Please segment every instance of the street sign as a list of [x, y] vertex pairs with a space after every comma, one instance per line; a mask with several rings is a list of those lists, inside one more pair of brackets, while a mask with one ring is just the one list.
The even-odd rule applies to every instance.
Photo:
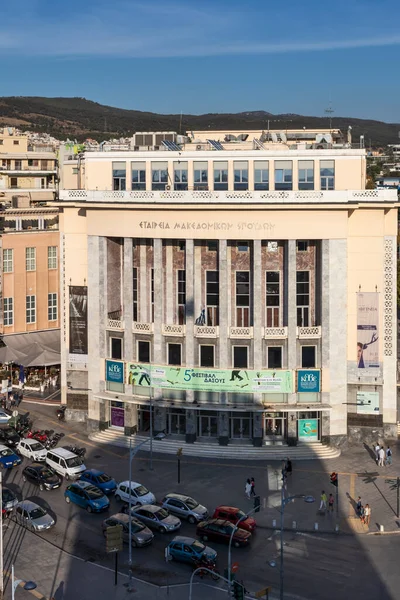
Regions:
[[12, 415], [14, 418], [18, 417], [19, 412], [17, 411], [19, 410], [14, 410], [12, 413]]
[[269, 586], [255, 593], [255, 598], [261, 598], [264, 596], [268, 597], [269, 592], [271, 591], [271, 587]]
[[238, 562], [234, 562], [232, 565], [231, 570], [234, 574], [235, 573], [239, 570], [239, 564]]
[[106, 532], [106, 549], [107, 553], [112, 553], [122, 551], [123, 547], [123, 529], [122, 525], [111, 526], [107, 527]]

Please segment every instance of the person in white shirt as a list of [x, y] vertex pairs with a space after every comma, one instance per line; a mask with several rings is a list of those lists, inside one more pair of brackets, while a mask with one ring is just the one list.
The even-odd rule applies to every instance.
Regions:
[[376, 443], [375, 448], [376, 460], [377, 464], [379, 462], [379, 458], [380, 444], [378, 443]]
[[379, 457], [378, 466], [384, 467], [385, 456], [385, 452], [383, 446], [382, 446], [379, 451]]

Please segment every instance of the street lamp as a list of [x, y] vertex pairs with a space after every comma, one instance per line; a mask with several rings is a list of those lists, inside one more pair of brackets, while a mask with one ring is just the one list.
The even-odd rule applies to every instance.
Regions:
[[20, 579], [15, 580], [14, 577], [14, 565], [12, 565], [12, 584], [11, 588], [12, 596], [12, 600], [14, 600], [16, 588], [22, 583], [24, 583], [23, 589], [29, 591], [36, 589], [37, 585], [34, 581], [29, 581], [25, 582], [24, 580]]
[[244, 520], [251, 514], [255, 512], [260, 510], [260, 506], [256, 506], [256, 507], [252, 509], [245, 514], [237, 521], [232, 530], [230, 537], [228, 549], [228, 577], [229, 585], [231, 585], [231, 549], [232, 545], [233, 537], [238, 528], [239, 524]]
[[[151, 442], [152, 444], [153, 436], [152, 436], [132, 448], [132, 437], [130, 438], [129, 457], [129, 523], [129, 579], [128, 590], [131, 590], [132, 568], [132, 545], [131, 541], [132, 527], [132, 498], [131, 493], [132, 471], [132, 463], [133, 459], [137, 453], [146, 443]], [[156, 440], [162, 440], [167, 436], [163, 433], [159, 433], [153, 438]]]

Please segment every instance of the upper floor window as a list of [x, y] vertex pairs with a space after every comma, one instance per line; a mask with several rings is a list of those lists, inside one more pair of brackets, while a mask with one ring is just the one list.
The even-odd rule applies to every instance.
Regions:
[[263, 190], [269, 190], [269, 161], [254, 161], [254, 189], [262, 191]]
[[152, 190], [165, 190], [168, 183], [168, 162], [152, 162]]
[[58, 317], [57, 316], [57, 293], [49, 293], [48, 296], [48, 320], [51, 321], [56, 321]]
[[212, 326], [218, 326], [219, 322], [219, 271], [210, 271], [206, 270], [206, 311], [207, 325]]
[[307, 252], [309, 248], [309, 241], [307, 240], [297, 240], [296, 244], [297, 246], [297, 251], [300, 252]]
[[238, 241], [236, 245], [238, 251], [241, 252], [248, 252], [249, 250], [249, 243], [247, 242], [242, 241]]
[[199, 161], [195, 161], [193, 165], [194, 173], [194, 184], [193, 188], [196, 192], [196, 190], [208, 189], [208, 164], [205, 160], [204, 162]]
[[57, 269], [57, 246], [49, 246], [48, 249], [48, 269]]
[[27, 247], [26, 250], [26, 271], [35, 271], [36, 269], [36, 248], [32, 247]]
[[310, 323], [310, 271], [296, 271], [296, 295], [297, 317], [297, 325], [300, 327], [308, 327]]
[[335, 161], [331, 160], [327, 161], [320, 161], [320, 184], [321, 190], [335, 190]]
[[36, 321], [36, 296], [34, 295], [29, 295], [27, 296], [26, 297], [26, 323], [35, 323]]
[[133, 321], [136, 322], [138, 321], [138, 270], [135, 266], [133, 269]]
[[280, 271], [266, 271], [266, 325], [268, 328], [279, 327], [280, 299]]
[[275, 190], [292, 190], [293, 183], [292, 170], [292, 161], [275, 161]]
[[178, 323], [182, 325], [185, 323], [186, 296], [186, 270], [177, 270], [177, 294], [178, 316]]
[[20, 160], [15, 160], [15, 170], [19, 171], [22, 170], [22, 161]]
[[112, 162], [113, 178], [113, 190], [118, 190], [122, 191], [126, 190], [126, 162]]
[[3, 252], [3, 272], [6, 273], [13, 272], [13, 249], [4, 249]]
[[146, 190], [146, 166], [144, 162], [132, 162], [131, 165], [132, 190]]
[[186, 162], [179, 161], [174, 163], [174, 190], [188, 190], [188, 163]]
[[31, 167], [38, 167], [39, 165], [39, 161], [35, 159], [28, 159], [28, 166]]
[[248, 190], [248, 161], [234, 161], [234, 190]]
[[228, 162], [224, 162], [214, 162], [214, 190], [225, 191], [223, 190], [228, 190]]
[[19, 145], [19, 141], [17, 140], [13, 140], [13, 145]]
[[299, 161], [298, 166], [298, 190], [314, 190], [314, 161]]
[[246, 327], [250, 326], [250, 271], [236, 271], [236, 327]]
[[4, 326], [9, 326], [13, 325], [13, 299], [12, 297], [10, 298], [4, 298], [3, 303], [3, 322]]

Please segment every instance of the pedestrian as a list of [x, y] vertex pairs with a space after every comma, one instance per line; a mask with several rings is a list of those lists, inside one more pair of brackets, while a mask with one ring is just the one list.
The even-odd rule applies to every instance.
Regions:
[[282, 463], [281, 473], [282, 475], [282, 481], [284, 482], [286, 480], [287, 476], [287, 465], [285, 460], [283, 460]]
[[251, 491], [251, 483], [250, 479], [247, 479], [245, 487], [245, 493], [248, 499], [250, 499]]
[[357, 515], [361, 517], [361, 513], [362, 505], [361, 497], [359, 495], [356, 505], [356, 509]]
[[255, 481], [254, 477], [251, 477], [250, 483], [251, 485], [251, 490], [250, 495], [252, 496], [256, 496], [255, 489]]
[[380, 444], [377, 442], [375, 446], [376, 461], [378, 465], [379, 459], [379, 454], [380, 448]]
[[368, 526], [369, 526], [371, 515], [371, 509], [369, 506], [369, 504], [366, 504], [364, 510], [364, 523]]
[[319, 510], [322, 511], [322, 510], [326, 511], [327, 507], [327, 498], [326, 494], [324, 490], [322, 490], [320, 500], [320, 505]]
[[287, 457], [286, 462], [286, 472], [288, 476], [291, 476], [292, 474], [292, 463], [289, 457]]
[[388, 445], [386, 452], [386, 465], [389, 466], [392, 464], [392, 452], [390, 447]]
[[365, 524], [365, 510], [364, 506], [361, 505], [360, 508], [360, 519], [363, 524]]
[[385, 456], [385, 452], [383, 447], [382, 445], [379, 451], [379, 455], [378, 466], [379, 466], [383, 467], [384, 465]]
[[329, 496], [328, 502], [329, 512], [333, 513], [334, 511], [334, 498], [332, 494], [332, 492]]

